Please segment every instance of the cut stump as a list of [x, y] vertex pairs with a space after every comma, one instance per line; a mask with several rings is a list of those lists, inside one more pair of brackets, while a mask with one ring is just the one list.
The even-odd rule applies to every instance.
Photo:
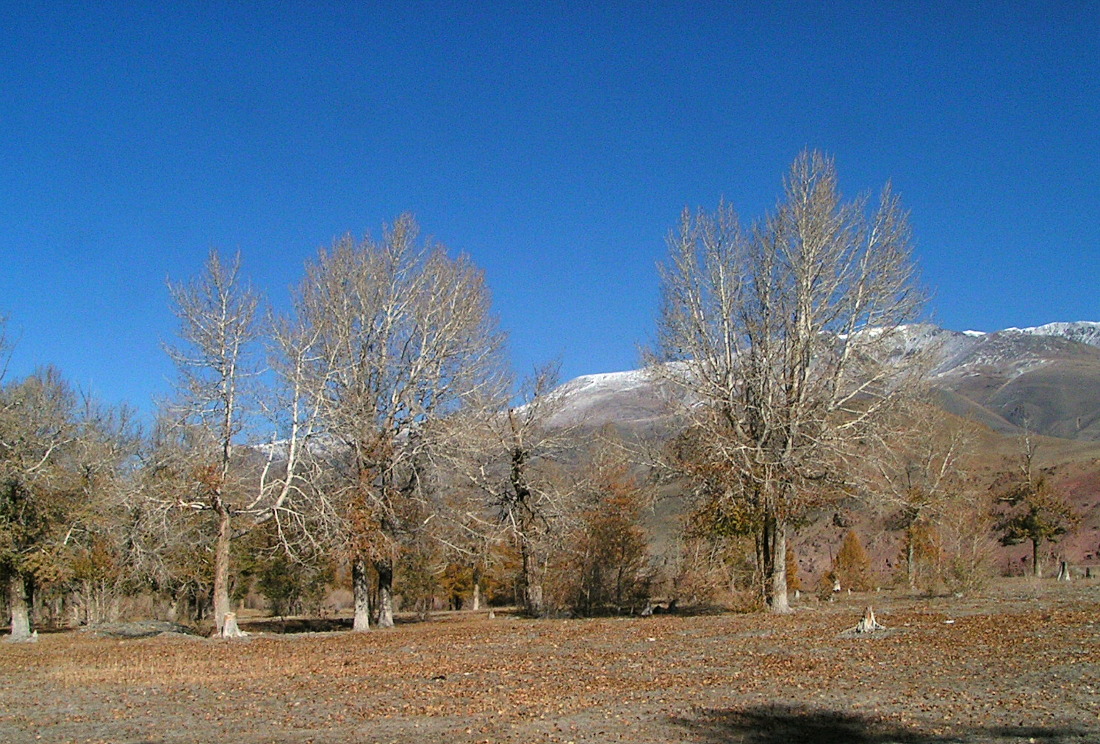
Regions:
[[844, 631], [840, 634], [843, 637], [848, 637], [866, 635], [886, 631], [886, 627], [878, 623], [873, 612], [873, 608], [869, 606], [865, 610], [862, 618], [858, 624], [852, 628]]
[[221, 634], [222, 638], [238, 638], [245, 637], [247, 634], [239, 628], [236, 619], [236, 614], [232, 612], [228, 612], [225, 616]]
[[885, 627], [877, 622], [872, 607], [868, 606], [865, 610], [864, 614], [860, 622], [855, 626], [854, 631], [860, 633], [872, 632], [885, 629]]

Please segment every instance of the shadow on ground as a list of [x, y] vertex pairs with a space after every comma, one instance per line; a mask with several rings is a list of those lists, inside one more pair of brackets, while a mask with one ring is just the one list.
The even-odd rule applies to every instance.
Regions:
[[287, 634], [342, 631], [352, 629], [352, 619], [336, 618], [262, 618], [239, 622], [240, 627], [244, 630], [250, 632], [261, 632], [279, 634]]
[[955, 744], [967, 742], [987, 744], [1000, 743], [1033, 742], [1045, 744], [1080, 744], [1087, 741], [1096, 741], [1097, 732], [1077, 728], [1017, 727], [961, 728], [942, 734], [930, 734], [889, 723], [876, 718], [837, 711], [775, 705], [753, 707], [740, 710], [704, 710], [695, 718], [673, 718], [671, 723], [685, 729], [699, 741], [710, 744], [850, 744]]

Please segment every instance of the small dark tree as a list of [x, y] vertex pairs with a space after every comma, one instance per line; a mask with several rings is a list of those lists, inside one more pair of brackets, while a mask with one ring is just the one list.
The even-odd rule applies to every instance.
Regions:
[[1002, 502], [1008, 505], [1009, 511], [1003, 515], [998, 524], [1002, 545], [1014, 545], [1030, 540], [1032, 547], [1032, 572], [1035, 577], [1042, 577], [1040, 549], [1044, 542], [1056, 542], [1076, 526], [1079, 517], [1061, 494], [1054, 488], [1046, 477], [1040, 476], [1033, 481], [1021, 483], [1000, 497]]
[[1056, 490], [1044, 474], [1035, 475], [1033, 466], [1036, 446], [1028, 434], [1023, 438], [1019, 480], [1000, 493], [998, 499], [1006, 508], [996, 525], [1003, 545], [1014, 545], [1030, 540], [1032, 547], [1032, 573], [1037, 578], [1042, 576], [1040, 548], [1044, 542], [1056, 542], [1075, 527], [1080, 519], [1062, 494]]
[[304, 570], [302, 565], [294, 562], [284, 553], [280, 552], [271, 556], [261, 564], [258, 573], [258, 587], [270, 603], [271, 615], [282, 618], [294, 613], [300, 602], [304, 586]]
[[1066, 501], [1043, 476], [1031, 484], [1023, 485], [1001, 498], [1013, 508], [1000, 522], [1001, 540], [1003, 545], [1013, 545], [1029, 540], [1032, 545], [1032, 568], [1034, 577], [1041, 577], [1040, 547], [1045, 542], [1057, 542], [1061, 536], [1072, 530], [1079, 518]]

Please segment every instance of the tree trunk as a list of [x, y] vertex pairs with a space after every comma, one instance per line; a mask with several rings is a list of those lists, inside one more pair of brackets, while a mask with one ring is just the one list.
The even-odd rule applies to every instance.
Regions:
[[480, 608], [480, 588], [481, 574], [480, 570], [476, 569], [473, 572], [471, 607], [472, 611], [478, 611]]
[[29, 583], [21, 572], [14, 571], [9, 580], [9, 602], [11, 613], [11, 633], [8, 640], [15, 642], [26, 641], [33, 639], [30, 618], [30, 609], [31, 603], [29, 595]]
[[1039, 550], [1040, 544], [1039, 540], [1032, 540], [1033, 576], [1036, 578], [1041, 578], [1042, 574], [1039, 556]]
[[544, 611], [542, 584], [538, 576], [537, 561], [532, 555], [526, 540], [521, 540], [521, 548], [523, 595], [522, 599], [526, 613], [534, 617], [540, 617]]
[[1061, 561], [1060, 568], [1057, 578], [1057, 580], [1062, 581], [1071, 581], [1071, 575], [1068, 561]]
[[912, 526], [906, 531], [907, 553], [907, 578], [909, 590], [911, 593], [916, 591], [916, 577], [914, 569], [914, 562], [915, 552], [914, 541], [912, 531]]
[[239, 638], [248, 635], [240, 629], [236, 620], [236, 613], [232, 612], [227, 612], [224, 617], [223, 627], [220, 633], [221, 637], [226, 638]]
[[885, 630], [885, 626], [883, 626], [877, 622], [872, 607], [868, 606], [865, 611], [861, 621], [851, 630], [855, 633], [863, 633], [874, 632], [880, 630]]
[[389, 628], [394, 626], [393, 587], [393, 564], [391, 558], [375, 561], [375, 566], [378, 576], [379, 612], [377, 625], [381, 628]]
[[354, 610], [353, 631], [364, 632], [370, 629], [370, 591], [366, 561], [362, 556], [356, 556], [352, 565], [352, 575]]
[[213, 591], [214, 617], [217, 633], [221, 634], [224, 627], [226, 614], [231, 611], [229, 592], [229, 573], [231, 529], [231, 516], [229, 510], [220, 501], [215, 504], [219, 522], [215, 554]]
[[765, 538], [764, 538], [766, 565], [765, 578], [766, 584], [766, 597], [769, 610], [772, 614], [786, 614], [791, 612], [788, 600], [786, 574], [786, 525], [772, 514], [765, 518]]

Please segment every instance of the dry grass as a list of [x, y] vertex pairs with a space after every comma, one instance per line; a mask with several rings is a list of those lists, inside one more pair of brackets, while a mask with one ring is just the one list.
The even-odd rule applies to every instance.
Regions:
[[[592, 741], [797, 742], [1100, 741], [1100, 584], [1014, 581], [981, 598], [920, 600], [882, 594], [805, 607], [788, 617], [737, 615], [567, 621], [467, 618], [402, 626], [385, 632], [254, 636], [237, 642], [172, 636], [126, 641], [96, 639], [77, 632], [43, 636], [37, 644], [0, 646], [0, 741], [159, 742]], [[874, 638], [843, 639], [837, 633], [854, 624], [867, 601], [890, 631]]]

